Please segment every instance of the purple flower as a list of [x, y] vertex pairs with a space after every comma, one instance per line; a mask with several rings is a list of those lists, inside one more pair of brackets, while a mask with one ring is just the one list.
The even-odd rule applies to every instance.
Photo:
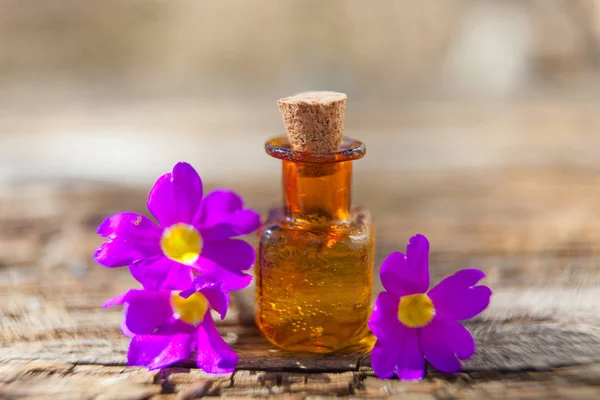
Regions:
[[372, 368], [377, 376], [383, 378], [391, 378], [396, 373], [400, 379], [414, 380], [423, 378], [425, 371], [425, 359], [437, 369], [445, 373], [454, 373], [461, 370], [461, 365], [458, 359], [467, 359], [475, 353], [475, 344], [471, 335], [459, 321], [471, 318], [480, 313], [488, 306], [492, 292], [487, 286], [474, 286], [485, 276], [482, 271], [475, 269], [466, 269], [446, 278], [429, 291], [429, 268], [428, 263], [429, 243], [426, 237], [422, 235], [413, 236], [407, 246], [406, 255], [398, 252], [390, 254], [381, 266], [380, 277], [386, 291], [380, 293], [376, 301], [369, 323], [369, 327], [377, 338], [371, 357]]
[[181, 361], [189, 359], [195, 350], [197, 366], [208, 373], [221, 374], [232, 372], [237, 364], [238, 357], [222, 338], [217, 331], [210, 312], [211, 307], [224, 318], [229, 304], [229, 294], [220, 284], [199, 275], [194, 281], [193, 288], [180, 293], [176, 291], [139, 290], [133, 289], [106, 302], [103, 307], [111, 307], [124, 304], [124, 319], [121, 327], [124, 334], [132, 338], [128, 352], [128, 366], [144, 366], [150, 369], [160, 369]]
[[180, 162], [174, 166], [173, 171], [160, 177], [149, 194], [148, 209], [159, 222], [159, 226], [145, 216], [135, 213], [118, 213], [104, 220], [97, 229], [98, 235], [109, 239], [96, 250], [95, 257], [97, 262], [107, 267], [129, 266], [132, 274], [147, 289], [185, 289], [191, 284], [194, 273], [222, 280], [225, 289], [234, 290], [246, 287], [253, 278], [242, 271], [252, 268], [255, 258], [254, 248], [246, 242], [231, 237], [252, 233], [259, 225], [260, 217], [257, 212], [243, 208], [243, 199], [233, 191], [221, 190], [213, 191], [204, 198], [201, 178], [191, 165]]

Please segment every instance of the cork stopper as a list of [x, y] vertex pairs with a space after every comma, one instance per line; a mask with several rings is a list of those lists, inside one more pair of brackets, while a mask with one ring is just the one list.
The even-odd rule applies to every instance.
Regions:
[[278, 103], [287, 131], [288, 138], [294, 151], [311, 153], [329, 153], [338, 151], [342, 141], [345, 105], [347, 96], [342, 93], [323, 91], [302, 92], [293, 96], [280, 99]]

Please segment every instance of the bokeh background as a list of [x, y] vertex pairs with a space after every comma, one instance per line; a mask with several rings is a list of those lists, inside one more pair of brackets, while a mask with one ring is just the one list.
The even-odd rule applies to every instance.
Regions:
[[324, 89], [348, 93], [346, 133], [367, 142], [369, 155], [357, 165], [357, 174], [383, 170], [450, 170], [534, 167], [600, 167], [600, 0], [440, 0], [321, 1], [317, 0], [203, 1], [110, 0], [91, 2], [76, 0], [0, 0], [0, 180], [9, 181], [52, 177], [123, 182], [129, 185], [147, 185], [179, 159], [195, 164], [204, 178], [218, 183], [260, 177], [278, 183], [278, 164], [263, 153], [263, 141], [284, 131], [275, 103], [277, 99], [303, 90]]

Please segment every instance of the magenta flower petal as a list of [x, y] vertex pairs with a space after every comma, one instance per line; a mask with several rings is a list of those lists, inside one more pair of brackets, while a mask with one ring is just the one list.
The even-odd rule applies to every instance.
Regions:
[[194, 337], [193, 332], [183, 328], [181, 332], [164, 335], [157, 334], [153, 335], [139, 335], [132, 338], [127, 355], [129, 366], [145, 366], [151, 370], [164, 368], [179, 362], [189, 359], [193, 352], [193, 345]]
[[[173, 261], [170, 266], [169, 272], [166, 278], [163, 282], [162, 287], [163, 289], [172, 290], [180, 290], [189, 286], [193, 280], [194, 275], [192, 270], [189, 266], [178, 263]], [[168, 259], [165, 257], [168, 261], [172, 261]]]
[[121, 267], [128, 265], [146, 257], [148, 254], [138, 248], [134, 247], [135, 245], [129, 242], [119, 239], [114, 239], [101, 244], [94, 254], [94, 259], [100, 264], [106, 267], [114, 268]]
[[447, 319], [462, 320], [471, 318], [484, 310], [489, 304], [492, 292], [487, 286], [473, 286], [486, 275], [482, 271], [474, 269], [466, 269], [457, 272], [456, 274], [446, 278], [430, 291], [428, 294], [434, 304], [437, 314]]
[[251, 282], [252, 276], [242, 272], [251, 268], [255, 261], [255, 251], [253, 247], [245, 241], [234, 239], [228, 239], [221, 242], [211, 243], [205, 243], [201, 256], [196, 263], [195, 267], [202, 275], [214, 277], [223, 281], [224, 288], [230, 290], [238, 290], [247, 286]]
[[445, 341], [448, 346], [457, 357], [461, 359], [469, 359], [475, 352], [475, 342], [470, 332], [459, 322], [450, 320], [446, 320], [440, 317], [435, 317], [428, 327], [428, 329], [436, 330], [436, 334]]
[[181, 292], [180, 294], [183, 298], [187, 298], [196, 292], [200, 292], [208, 301], [211, 307], [220, 314], [222, 320], [225, 318], [228, 308], [230, 299], [228, 291], [224, 290], [223, 287], [222, 282], [215, 282], [215, 281], [203, 276], [197, 276], [189, 289]]
[[378, 340], [373, 347], [371, 354], [371, 366], [376, 376], [383, 379], [388, 379], [393, 377], [395, 373], [396, 362], [399, 357], [398, 351], [399, 351], [397, 347], [387, 346], [382, 342]]
[[110, 299], [106, 301], [102, 304], [102, 308], [111, 308], [117, 306], [123, 305], [127, 296], [128, 292], [125, 292]]
[[447, 277], [434, 288], [431, 291], [439, 289], [445, 285], [459, 286], [465, 288], [474, 286], [481, 280], [485, 277], [485, 273], [483, 271], [476, 269], [464, 269], [458, 271], [453, 275]]
[[403, 332], [403, 341], [397, 345], [401, 348], [400, 353], [401, 356], [397, 363], [397, 374], [399, 379], [410, 380], [417, 380], [422, 379], [425, 373], [425, 360], [420, 349], [417, 330], [408, 328], [401, 325]]
[[425, 361], [420, 351], [417, 333], [417, 331], [399, 324], [394, 331], [393, 336], [388, 342], [377, 341], [371, 355], [371, 365], [376, 375], [381, 378], [391, 378], [396, 372], [399, 378], [409, 380], [415, 380], [420, 379], [424, 376], [425, 368]]
[[238, 362], [238, 356], [222, 338], [216, 328], [211, 315], [207, 313], [203, 321], [198, 327], [196, 339], [197, 350], [196, 357], [197, 366], [208, 373], [217, 374], [225, 374], [233, 372]]
[[157, 329], [167, 324], [171, 319], [173, 315], [173, 311], [170, 302], [170, 292], [139, 290], [134, 289], [127, 292], [124, 301], [125, 326], [129, 332], [135, 335], [152, 334]]
[[193, 274], [190, 267], [179, 263], [163, 256], [156, 256], [151, 258], [145, 259], [135, 263], [130, 266], [130, 271], [133, 277], [141, 283], [145, 289], [156, 290], [160, 289], [173, 290], [181, 290], [189, 287], [193, 280]]
[[148, 202], [148, 208], [164, 228], [177, 223], [186, 223], [191, 224], [193, 219], [201, 205], [203, 193], [203, 186], [199, 175], [189, 163], [179, 162], [174, 167], [172, 173], [168, 173], [160, 177], [150, 192]]
[[[161, 369], [179, 362], [189, 359], [193, 352], [193, 335], [183, 334], [176, 334], [168, 337], [169, 341], [166, 347], [154, 358], [150, 364], [147, 364], [148, 370]], [[135, 337], [132, 341], [136, 339]]]
[[207, 258], [201, 257], [199, 259], [193, 267], [200, 274], [208, 276], [217, 276], [223, 283], [223, 287], [227, 290], [240, 290], [248, 286], [252, 280], [252, 275], [241, 272], [232, 271]]
[[256, 230], [260, 225], [260, 215], [256, 212], [252, 210], [243, 210], [223, 218], [221, 222], [211, 226], [203, 226], [201, 230], [203, 238], [208, 242], [216, 242], [233, 237], [247, 234]]
[[201, 205], [203, 196], [203, 183], [198, 173], [190, 164], [183, 162], [178, 162], [173, 169], [173, 184], [174, 204], [177, 205], [177, 209], [180, 222], [187, 222], [191, 223]]
[[206, 244], [203, 249], [201, 256], [212, 260], [222, 266], [233, 271], [239, 272], [250, 269], [253, 265], [255, 261], [255, 251], [253, 246], [243, 240], [233, 239], [228, 239], [221, 242]]
[[390, 292], [381, 292], [378, 296], [375, 303], [372, 314], [368, 323], [370, 329], [380, 342], [387, 342], [392, 336], [395, 330], [400, 323], [397, 315], [399, 302], [399, 298]]
[[221, 222], [224, 216], [226, 217], [243, 209], [243, 199], [236, 193], [230, 190], [214, 190], [205, 197], [200, 211], [196, 216], [195, 224], [201, 226], [212, 226]]
[[418, 287], [419, 292], [424, 293], [429, 289], [429, 262], [428, 260], [430, 247], [428, 239], [424, 235], [418, 234], [411, 238], [407, 246], [406, 252], [407, 264], [410, 274], [413, 278], [412, 280]]
[[150, 241], [154, 242], [160, 238], [161, 230], [154, 222], [147, 217], [138, 213], [128, 212], [123, 212], [111, 216], [105, 219], [97, 228], [97, 233], [102, 237], [109, 238], [113, 238], [117, 236], [125, 237], [129, 240]]
[[97, 231], [99, 235], [109, 239], [95, 251], [94, 257], [97, 262], [108, 267], [120, 267], [125, 266], [144, 258], [151, 256], [160, 250], [159, 243], [161, 231], [151, 220], [142, 215], [134, 213], [119, 213], [105, 219], [99, 226]]
[[158, 178], [151, 190], [148, 197], [147, 208], [163, 227], [167, 227], [177, 222], [177, 213], [173, 204], [173, 194], [172, 173], [167, 173]]
[[419, 337], [422, 351], [425, 357], [430, 364], [437, 369], [442, 372], [450, 374], [461, 371], [462, 367], [451, 346], [444, 339], [449, 334], [439, 330], [444, 326], [433, 322], [424, 327], [419, 329]]
[[127, 355], [128, 360], [127, 365], [130, 366], [147, 366], [151, 364], [155, 358], [159, 356], [162, 351], [167, 347], [170, 341], [170, 338], [166, 336], [150, 335], [141, 335], [139, 336], [134, 336], [130, 343]]
[[260, 224], [260, 216], [256, 211], [248, 209], [243, 209], [243, 201], [241, 197], [233, 191], [225, 190], [217, 190], [208, 194], [204, 200], [199, 214], [197, 215], [194, 225], [200, 227], [204, 240], [212, 242], [224, 240], [231, 237], [249, 234], [258, 228]]
[[404, 270], [406, 272], [406, 259], [403, 253], [397, 252], [392, 253], [384, 260], [380, 269], [380, 279], [385, 289], [399, 297], [409, 294], [416, 293], [416, 288], [410, 286], [412, 285], [406, 282], [402, 275]]
[[384, 261], [380, 270], [380, 276], [382, 283], [386, 290], [395, 294], [399, 297], [419, 293], [425, 293], [429, 287], [429, 270], [428, 261], [429, 243], [425, 236], [421, 235], [415, 235], [411, 239], [407, 246], [407, 251], [406, 256], [399, 252], [391, 253]]

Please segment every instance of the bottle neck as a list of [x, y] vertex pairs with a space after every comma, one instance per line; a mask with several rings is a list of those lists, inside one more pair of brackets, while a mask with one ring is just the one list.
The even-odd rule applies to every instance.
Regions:
[[287, 160], [283, 160], [283, 179], [284, 201], [286, 214], [294, 219], [309, 220], [321, 219], [325, 221], [340, 221], [347, 220], [349, 216], [351, 193], [352, 161], [347, 161], [327, 163], [306, 163]]

